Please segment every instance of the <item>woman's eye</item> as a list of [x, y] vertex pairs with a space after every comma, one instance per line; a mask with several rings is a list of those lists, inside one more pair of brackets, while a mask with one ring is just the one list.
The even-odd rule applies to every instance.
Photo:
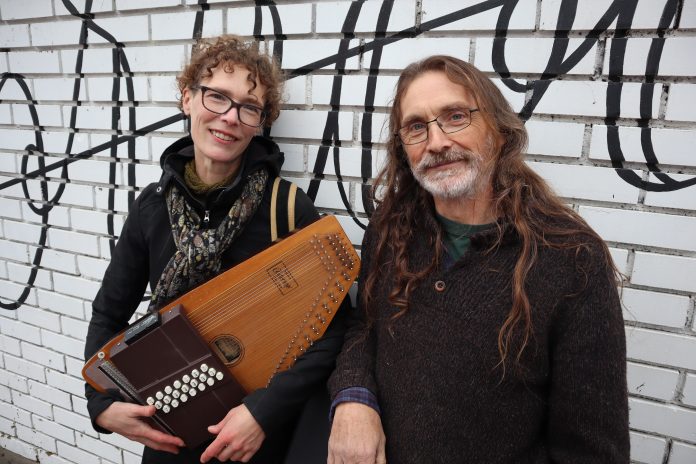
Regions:
[[261, 110], [255, 106], [245, 105], [243, 107], [242, 105], [242, 110], [248, 113], [252, 114], [257, 115], [261, 113]]
[[226, 97], [221, 94], [212, 92], [209, 92], [208, 94], [208, 98], [212, 99], [210, 100], [221, 101], [225, 101], [226, 99]]

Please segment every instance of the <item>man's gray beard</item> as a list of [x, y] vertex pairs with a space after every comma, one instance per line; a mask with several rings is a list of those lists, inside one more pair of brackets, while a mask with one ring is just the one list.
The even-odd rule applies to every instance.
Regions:
[[[426, 154], [416, 166], [411, 166], [414, 177], [423, 188], [435, 197], [450, 199], [455, 198], [466, 198], [471, 199], [476, 197], [487, 183], [488, 174], [484, 174], [482, 155], [469, 150], [450, 150], [437, 154]], [[458, 164], [442, 171], [434, 172], [427, 172], [428, 168], [447, 162], [451, 162], [464, 160], [465, 164]]]

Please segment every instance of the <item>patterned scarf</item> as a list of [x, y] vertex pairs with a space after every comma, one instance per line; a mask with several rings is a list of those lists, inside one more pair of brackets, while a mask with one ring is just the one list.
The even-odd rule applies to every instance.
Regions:
[[216, 275], [220, 272], [222, 255], [241, 232], [260, 204], [262, 199], [268, 177], [268, 173], [264, 168], [247, 177], [242, 193], [232, 206], [227, 215], [216, 229], [201, 229], [201, 219], [194, 209], [189, 205], [175, 184], [168, 189], [166, 201], [174, 240], [177, 250], [165, 267], [153, 293], [150, 305], [150, 310], [157, 310], [172, 300]]

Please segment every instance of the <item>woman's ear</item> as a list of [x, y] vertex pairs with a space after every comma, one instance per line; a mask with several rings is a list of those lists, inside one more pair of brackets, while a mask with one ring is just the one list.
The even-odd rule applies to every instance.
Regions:
[[188, 87], [184, 89], [183, 88], [182, 97], [182, 109], [184, 113], [186, 116], [190, 116], [191, 112], [190, 113], [192, 96], [192, 92]]

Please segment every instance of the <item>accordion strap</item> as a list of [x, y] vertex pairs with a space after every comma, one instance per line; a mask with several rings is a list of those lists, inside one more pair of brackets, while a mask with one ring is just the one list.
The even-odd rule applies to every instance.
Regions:
[[[276, 177], [273, 183], [270, 210], [270, 225], [271, 241], [274, 242], [280, 237], [284, 236], [295, 230], [296, 226], [295, 221], [295, 202], [297, 187], [295, 184], [283, 179]], [[287, 204], [283, 202], [278, 202], [279, 197], [287, 196]], [[287, 221], [282, 221], [282, 218], [287, 218]]]

